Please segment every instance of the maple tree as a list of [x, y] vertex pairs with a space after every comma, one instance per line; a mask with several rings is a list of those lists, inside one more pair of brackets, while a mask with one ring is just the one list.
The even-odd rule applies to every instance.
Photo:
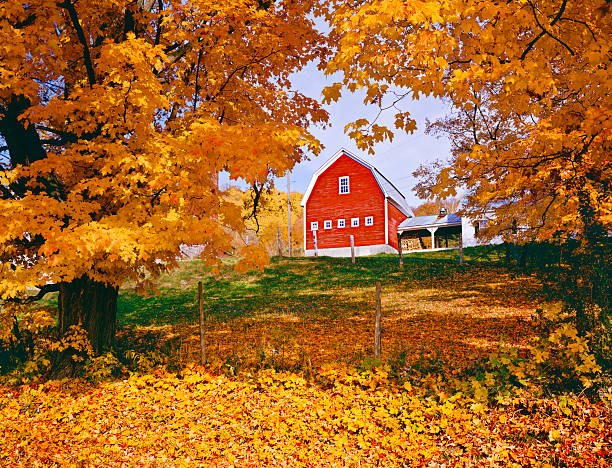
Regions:
[[[278, 228], [280, 228], [283, 253], [288, 255], [288, 235], [287, 194], [279, 191], [275, 188], [271, 188], [263, 193], [258, 201], [258, 212], [251, 216], [254, 207], [256, 194], [252, 190], [243, 193], [243, 205], [245, 209], [244, 216], [247, 220], [246, 226], [261, 241], [270, 255], [278, 255]], [[303, 194], [296, 192], [291, 192], [291, 217], [294, 221], [292, 223], [292, 251], [301, 248], [303, 240], [303, 226], [301, 218], [302, 212], [300, 202]]]
[[[257, 245], [263, 247], [269, 256], [278, 256], [278, 229], [280, 228], [282, 251], [284, 255], [288, 255], [288, 231], [287, 194], [279, 190], [270, 183], [244, 190], [236, 186], [228, 187], [225, 195], [225, 199], [242, 207], [242, 216], [245, 221], [244, 226], [244, 231], [232, 232], [232, 240], [233, 251], [237, 251], [249, 245]], [[303, 221], [301, 217], [301, 208], [299, 204], [302, 194], [298, 192], [291, 192], [292, 245], [292, 253], [295, 254], [297, 250], [301, 248], [303, 240]]]
[[[420, 197], [445, 198], [465, 189], [465, 204], [460, 213], [474, 219], [489, 218], [488, 226], [480, 235], [485, 240], [498, 236], [507, 242], [551, 241], [561, 243], [566, 253], [558, 256], [570, 265], [560, 288], [581, 332], [597, 328], [610, 338], [610, 245], [608, 233], [612, 226], [612, 124], [610, 65], [612, 37], [610, 3], [604, 0], [515, 0], [500, 2], [493, 0], [419, 0], [363, 1], [339, 2], [330, 17], [337, 50], [327, 67], [328, 73], [341, 72], [344, 79], [323, 91], [327, 100], [338, 99], [344, 87], [351, 91], [364, 88], [367, 102], [395, 113], [395, 128], [413, 132], [416, 122], [400, 106], [403, 99], [427, 96], [445, 99], [453, 105], [451, 115], [429, 125], [429, 131], [449, 135], [453, 144], [451, 159], [420, 168], [415, 174], [422, 179], [415, 189]], [[345, 128], [363, 149], [393, 135], [391, 128], [360, 118]]]
[[[416, 125], [408, 112], [399, 108], [402, 99], [429, 96], [450, 100], [455, 110], [451, 116], [431, 125], [431, 130], [450, 134], [454, 146], [450, 162], [419, 170], [423, 180], [417, 188], [418, 194], [442, 198], [455, 195], [458, 189], [468, 189], [465, 213], [474, 217], [495, 213], [486, 235], [521, 241], [550, 238], [561, 232], [567, 236], [586, 238], [598, 226], [609, 229], [612, 221], [611, 90], [609, 67], [612, 30], [609, 2], [603, 0], [575, 1], [512, 0], [504, 3], [492, 0], [386, 0], [368, 1], [338, 2], [329, 17], [338, 49], [326, 68], [328, 73], [341, 72], [344, 79], [323, 91], [327, 100], [336, 100], [343, 90], [365, 89], [365, 101], [395, 112], [395, 128], [412, 132]], [[392, 129], [360, 118], [345, 128], [362, 149], [393, 135]]]
[[323, 53], [326, 39], [314, 28], [310, 16], [317, 2], [249, 0], [210, 1], [128, 0], [78, 1], [33, 0], [32, 2], [0, 2], [0, 157], [0, 297], [4, 300], [24, 296], [28, 288], [41, 287], [38, 297], [52, 290], [59, 290], [59, 324], [61, 333], [80, 323], [86, 329], [95, 353], [109, 347], [114, 333], [118, 286], [129, 277], [145, 287], [149, 278], [176, 265], [180, 244], [204, 244], [203, 257], [214, 263], [217, 253], [230, 247], [226, 229], [243, 230], [241, 207], [226, 201], [217, 186], [217, 175], [222, 169], [250, 184], [262, 183], [274, 174], [282, 174], [309, 151], [318, 152], [319, 143], [304, 130], [310, 124], [327, 120], [327, 114], [311, 99], [291, 89], [288, 75]]

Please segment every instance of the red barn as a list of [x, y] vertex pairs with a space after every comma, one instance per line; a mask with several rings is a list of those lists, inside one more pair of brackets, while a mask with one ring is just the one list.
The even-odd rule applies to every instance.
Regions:
[[379, 253], [397, 253], [397, 227], [403, 220], [414, 216], [401, 192], [373, 166], [347, 151], [342, 149], [323, 165], [313, 176], [301, 202], [304, 212], [304, 243], [305, 255], [310, 256], [315, 254], [315, 236], [318, 255], [339, 256], [351, 256], [350, 236], [354, 235], [355, 255], [373, 255]]

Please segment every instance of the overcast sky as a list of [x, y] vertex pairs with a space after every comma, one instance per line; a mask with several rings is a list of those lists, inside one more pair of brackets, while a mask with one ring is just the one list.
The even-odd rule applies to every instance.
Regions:
[[[393, 142], [378, 143], [375, 147], [375, 154], [371, 156], [357, 148], [353, 141], [344, 132], [345, 125], [359, 118], [367, 118], [370, 122], [378, 112], [377, 106], [364, 106], [362, 95], [349, 93], [335, 103], [325, 106], [330, 115], [331, 126], [325, 129], [313, 127], [310, 132], [321, 141], [325, 148], [320, 155], [297, 165], [292, 171], [291, 190], [304, 193], [314, 172], [339, 150], [343, 147], [357, 156], [370, 162], [402, 192], [411, 206], [415, 206], [421, 203], [412, 190], [416, 182], [412, 174], [419, 165], [438, 159], [448, 159], [450, 152], [450, 145], [447, 139], [440, 139], [424, 133], [426, 119], [434, 120], [446, 114], [448, 109], [445, 103], [432, 99], [421, 99], [417, 101], [405, 100], [400, 105], [401, 110], [408, 110], [417, 123], [417, 129], [412, 135], [401, 131], [394, 131], [395, 135]], [[295, 89], [310, 97], [321, 100], [321, 91], [325, 86], [341, 80], [326, 77], [312, 65], [293, 77], [292, 82]], [[287, 191], [286, 178], [274, 180], [276, 188], [281, 191]], [[378, 121], [389, 124], [395, 120], [392, 111]], [[222, 176], [220, 181], [222, 184], [228, 180]]]

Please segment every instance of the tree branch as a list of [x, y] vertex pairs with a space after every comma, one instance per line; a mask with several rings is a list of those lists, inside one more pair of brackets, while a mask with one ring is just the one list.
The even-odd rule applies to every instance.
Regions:
[[[540, 22], [537, 16], [537, 12], [535, 7], [532, 1], [528, 0], [528, 2], [531, 7], [535, 21], [542, 31], [542, 32], [531, 41], [523, 53], [520, 58], [521, 61], [525, 59], [525, 58], [529, 52], [535, 45], [539, 40], [539, 39], [545, 35], [549, 36], [558, 42], [566, 48], [570, 53], [573, 57], [576, 53], [566, 44], [560, 39], [555, 36], [546, 29]], [[567, 0], [563, 0], [562, 4], [559, 11], [553, 20], [549, 25], [552, 26], [560, 19], [566, 7]]]
[[72, 143], [77, 141], [77, 136], [70, 132], [64, 131], [41, 125], [36, 125], [36, 128], [43, 131], [56, 134], [66, 143], [70, 142]]
[[223, 92], [225, 88], [229, 83], [233, 76], [238, 72], [246, 70], [249, 66], [260, 63], [280, 51], [276, 50], [271, 52], [268, 54], [256, 60], [252, 60], [252, 61], [244, 65], [233, 70], [228, 76], [225, 81], [221, 86], [216, 94], [211, 97], [213, 101]]
[[50, 138], [52, 139], [41, 140], [42, 145], [57, 146], [62, 146], [66, 144], [67, 140], [63, 138]]
[[91, 88], [96, 82], [96, 78], [92, 60], [90, 54], [89, 45], [79, 20], [75, 7], [71, 0], [66, 0], [63, 2], [58, 4], [58, 6], [67, 10], [80, 43], [82, 44], [84, 59], [89, 83]]
[[151, 204], [151, 206], [155, 206], [155, 204], [159, 198], [161, 194], [165, 191], [167, 187], [163, 187], [154, 193], [152, 197], [150, 202]]
[[264, 185], [258, 187], [256, 181], [252, 185], [253, 190], [255, 194], [253, 198], [253, 210], [246, 219], [251, 219], [252, 217], [255, 221], [257, 228], [255, 232], [258, 234], [260, 227], [257, 216], [257, 211], [259, 203], [260, 198], [263, 191]]
[[26, 18], [22, 21], [16, 23], [14, 26], [15, 29], [21, 29], [28, 26], [32, 25], [36, 19], [36, 15], [32, 13]]
[[5, 185], [0, 184], [0, 199], [9, 200], [15, 200], [15, 196], [9, 187], [3, 186]]
[[566, 17], [562, 17], [558, 19], [561, 21], [568, 21], [577, 23], [582, 25], [587, 28], [591, 35], [594, 40], [597, 40], [596, 36], [594, 32], [590, 26], [586, 22]]
[[163, 20], [161, 13], [163, 10], [163, 0], [158, 0], [158, 10], [159, 16], [157, 22], [156, 29], [156, 33], [154, 43], [155, 46], [159, 45], [161, 39], [162, 23], [162, 18]]
[[539, 39], [545, 35], [545, 31], [543, 31], [535, 37], [528, 45], [527, 47], [522, 54], [520, 58], [521, 61], [525, 59], [527, 55], [539, 40]]
[[47, 284], [39, 288], [39, 292], [33, 296], [29, 296], [25, 298], [17, 298], [9, 299], [10, 302], [14, 302], [22, 304], [29, 304], [43, 299], [46, 294], [53, 292], [59, 292], [60, 289], [59, 284]]
[[193, 109], [194, 113], [196, 111], [199, 95], [200, 88], [199, 83], [199, 78], [200, 66], [203, 53], [203, 49], [201, 47], [198, 54], [197, 64], [196, 65], [196, 70], [194, 96]]

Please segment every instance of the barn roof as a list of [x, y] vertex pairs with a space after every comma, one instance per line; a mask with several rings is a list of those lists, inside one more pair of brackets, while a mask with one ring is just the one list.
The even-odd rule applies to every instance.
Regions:
[[371, 171], [383, 194], [387, 198], [391, 199], [400, 211], [408, 217], [414, 217], [412, 210], [408, 205], [404, 196], [382, 173], [372, 165], [342, 148], [336, 153], [315, 172], [301, 201], [301, 206], [305, 206], [306, 202], [310, 195], [319, 176], [339, 158], [343, 155], [346, 155]]
[[433, 215], [431, 216], [420, 216], [406, 219], [398, 226], [397, 230], [411, 230], [422, 229], [430, 227], [440, 227], [461, 225], [462, 221], [461, 217], [455, 214], [448, 214], [442, 217]]

